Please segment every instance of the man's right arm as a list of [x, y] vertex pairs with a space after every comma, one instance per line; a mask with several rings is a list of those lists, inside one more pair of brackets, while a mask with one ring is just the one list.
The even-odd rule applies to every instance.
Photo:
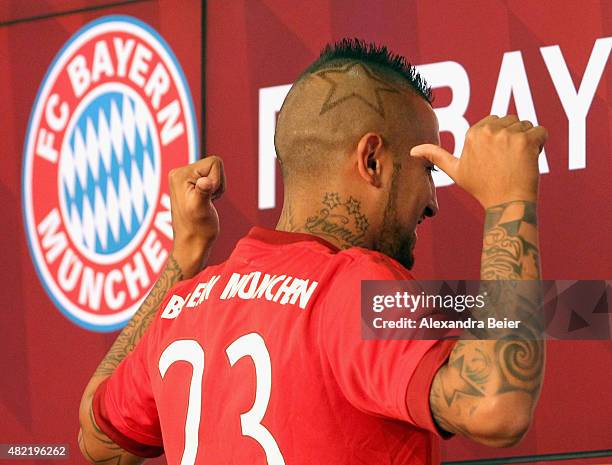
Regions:
[[500, 118], [488, 117], [470, 129], [462, 157], [458, 160], [438, 147], [429, 146], [417, 149], [413, 155], [425, 156], [445, 171], [462, 187], [477, 198], [485, 209], [485, 223], [481, 261], [481, 279], [488, 293], [487, 305], [482, 314], [484, 318], [498, 316], [521, 320], [520, 329], [485, 331], [475, 335], [466, 333], [457, 343], [447, 362], [436, 374], [430, 392], [430, 406], [437, 425], [445, 431], [460, 434], [483, 444], [500, 447], [515, 445], [527, 431], [539, 395], [544, 367], [545, 345], [541, 338], [540, 309], [541, 294], [537, 218], [536, 212], [538, 171], [537, 156], [547, 137], [545, 130], [513, 117]]
[[[528, 429], [541, 385], [544, 362], [544, 343], [539, 337], [541, 329], [537, 315], [539, 308], [539, 286], [535, 283], [515, 286], [508, 282], [489, 287], [489, 302], [483, 313], [484, 317], [503, 316], [521, 320], [521, 328], [480, 334], [476, 340], [462, 339], [458, 341], [447, 362], [435, 377], [430, 394], [431, 409], [438, 426], [447, 431], [461, 434], [482, 443], [493, 446], [509, 446], [519, 441]], [[538, 261], [538, 248], [535, 203], [526, 201], [514, 201], [486, 209], [481, 266], [481, 280], [538, 280], [540, 276]], [[495, 340], [483, 339], [494, 336]]]

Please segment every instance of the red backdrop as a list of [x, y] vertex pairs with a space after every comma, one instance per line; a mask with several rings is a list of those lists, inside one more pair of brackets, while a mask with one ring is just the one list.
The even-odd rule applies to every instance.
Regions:
[[[546, 153], [550, 172], [542, 176], [541, 223], [544, 276], [548, 279], [591, 279], [612, 277], [612, 214], [610, 210], [612, 154], [611, 124], [612, 78], [609, 61], [598, 75], [596, 59], [589, 63], [596, 40], [612, 36], [612, 3], [605, 1], [385, 1], [311, 0], [306, 8], [302, 2], [263, 0], [208, 1], [206, 37], [206, 97], [203, 108], [201, 90], [201, 6], [199, 1], [142, 1], [120, 6], [108, 1], [69, 1], [23, 2], [15, 0], [0, 3], [0, 84], [2, 156], [0, 160], [0, 199], [2, 206], [0, 296], [5, 308], [0, 315], [0, 442], [71, 443], [73, 457], [68, 463], [82, 463], [76, 443], [78, 401], [85, 383], [116, 335], [90, 332], [71, 323], [51, 303], [36, 274], [28, 252], [22, 218], [21, 193], [22, 155], [27, 123], [38, 88], [51, 61], [69, 37], [84, 24], [106, 14], [129, 14], [150, 24], [170, 44], [186, 75], [199, 120], [204, 115], [205, 151], [225, 157], [229, 189], [218, 205], [223, 230], [212, 260], [221, 261], [253, 223], [273, 227], [278, 216], [282, 190], [279, 177], [262, 176], [262, 185], [276, 185], [276, 208], [258, 209], [260, 89], [291, 83], [325, 43], [349, 35], [384, 43], [418, 64], [437, 64], [448, 61], [460, 64], [468, 78], [470, 92], [464, 117], [471, 124], [491, 111], [495, 93], [503, 101], [503, 83], [510, 83], [523, 100], [510, 103], [510, 110], [530, 108], [516, 64], [497, 85], [506, 52], [519, 51], [537, 120], [551, 131]], [[559, 342], [550, 344], [546, 379], [534, 426], [522, 445], [509, 450], [489, 450], [456, 438], [444, 445], [445, 460], [603, 449], [612, 449], [612, 379], [607, 372], [612, 364], [612, 345], [608, 342]], [[477, 204], [453, 186], [439, 188], [440, 215], [420, 230], [415, 272], [419, 278], [477, 278], [482, 217]], [[580, 88], [587, 68], [586, 84], [596, 85], [584, 122], [586, 133], [585, 168], [569, 169], [571, 156], [579, 160], [579, 148], [570, 150], [570, 131], [580, 131], [580, 117], [569, 122], [554, 82], [563, 78], [563, 70], [546, 65], [541, 48], [558, 45], [575, 89]], [[437, 88], [435, 107], [448, 106], [463, 88]], [[446, 131], [442, 141], [452, 150], [454, 140]], [[73, 9], [101, 8], [65, 14]]]
[[[0, 317], [0, 443], [69, 443], [71, 450], [70, 464], [87, 463], [81, 457], [76, 440], [78, 429], [78, 405], [82, 391], [93, 371], [118, 333], [97, 333], [80, 328], [66, 318], [54, 307], [37, 276], [28, 250], [22, 217], [21, 178], [23, 150], [28, 120], [39, 87], [54, 57], [70, 37], [86, 23], [106, 15], [130, 15], [152, 26], [168, 43], [180, 63], [191, 91], [199, 124], [202, 109], [201, 86], [202, 47], [201, 2], [196, 0], [169, 0], [132, 2], [68, 0], [25, 2], [17, 0], [0, 2], [0, 99], [2, 112], [0, 130], [2, 145], [0, 161], [0, 201], [2, 205], [0, 263], [0, 297], [5, 306]], [[51, 460], [35, 460], [36, 464], [59, 463]]]

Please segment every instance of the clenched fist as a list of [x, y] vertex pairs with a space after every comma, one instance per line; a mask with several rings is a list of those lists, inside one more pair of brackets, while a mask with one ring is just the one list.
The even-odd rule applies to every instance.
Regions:
[[538, 156], [548, 136], [547, 130], [540, 126], [535, 127], [528, 121], [521, 121], [514, 115], [504, 117], [488, 116], [477, 123], [467, 132], [461, 158], [456, 158], [441, 147], [430, 144], [425, 144], [414, 147], [411, 151], [411, 155], [426, 158], [445, 172], [455, 183], [477, 199], [485, 209], [503, 203], [516, 200], [537, 201], [539, 175], [538, 166]]
[[169, 179], [171, 203], [172, 225], [174, 236], [172, 255], [179, 265], [185, 278], [191, 277], [200, 271], [207, 257], [211, 247], [219, 232], [219, 218], [212, 201], [220, 197], [225, 189], [225, 179], [222, 160], [215, 156], [209, 156], [192, 164], [179, 168], [171, 170], [169, 174]]

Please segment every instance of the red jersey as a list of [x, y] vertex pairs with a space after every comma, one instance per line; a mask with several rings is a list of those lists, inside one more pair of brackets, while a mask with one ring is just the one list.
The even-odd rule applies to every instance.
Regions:
[[320, 464], [431, 464], [439, 462], [438, 432], [430, 414], [429, 391], [435, 373], [447, 359], [454, 344], [448, 341], [398, 340], [364, 341], [361, 336], [360, 285], [362, 280], [414, 279], [404, 267], [380, 253], [358, 248], [341, 251], [315, 236], [254, 228], [238, 244], [226, 263], [210, 266], [194, 278], [177, 284], [167, 295], [154, 320], [139, 344], [98, 389], [94, 397], [94, 414], [99, 427], [120, 446], [136, 455], [153, 457], [165, 452], [168, 464], [272, 464], [277, 465]]

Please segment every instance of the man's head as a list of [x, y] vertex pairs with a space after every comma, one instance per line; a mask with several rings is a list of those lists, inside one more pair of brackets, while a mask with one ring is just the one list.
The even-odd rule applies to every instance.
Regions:
[[423, 143], [439, 143], [437, 121], [430, 104], [432, 92], [416, 71], [401, 57], [389, 53], [386, 48], [346, 39], [324, 49], [321, 55], [300, 77], [289, 92], [278, 117], [275, 144], [285, 183], [285, 203], [281, 220], [283, 229], [305, 230], [343, 246], [357, 245], [381, 251], [410, 267], [413, 261], [412, 249], [416, 240], [415, 227], [420, 220], [437, 212], [437, 204], [428, 161], [409, 156], [411, 147]]

